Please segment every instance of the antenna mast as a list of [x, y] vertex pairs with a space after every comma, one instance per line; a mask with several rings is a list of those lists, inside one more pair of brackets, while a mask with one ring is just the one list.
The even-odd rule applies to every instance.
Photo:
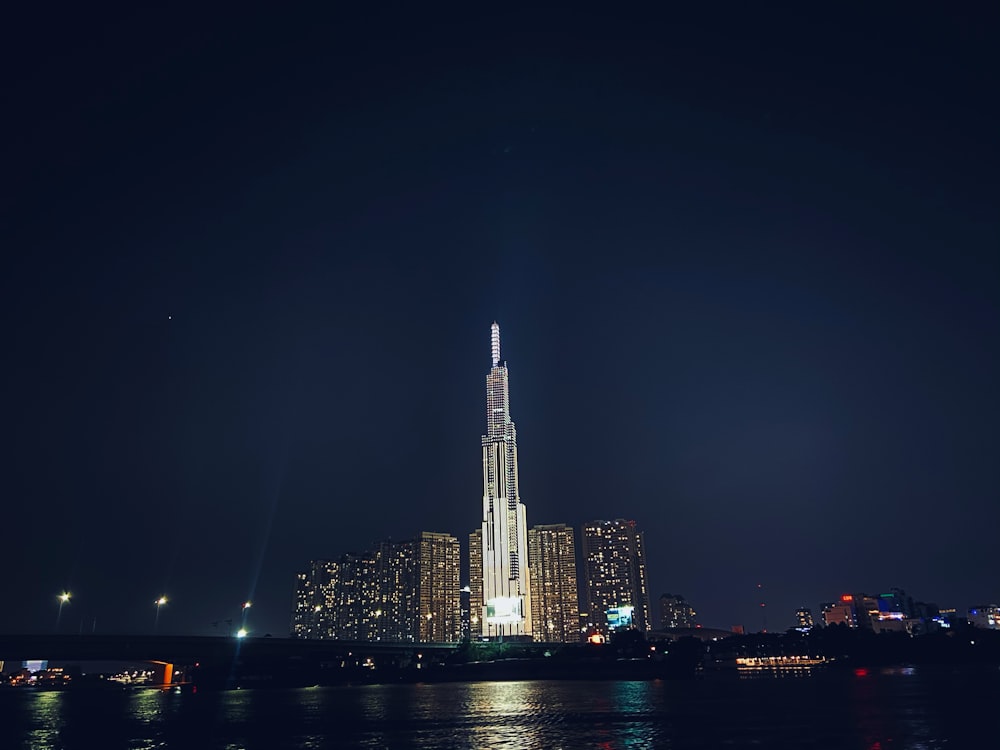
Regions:
[[491, 327], [491, 343], [492, 365], [493, 367], [497, 367], [500, 361], [500, 332], [498, 323], [494, 321]]

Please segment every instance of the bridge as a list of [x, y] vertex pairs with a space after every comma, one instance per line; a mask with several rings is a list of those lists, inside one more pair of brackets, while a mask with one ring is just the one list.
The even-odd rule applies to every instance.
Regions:
[[158, 666], [158, 683], [171, 684], [176, 667], [182, 667], [186, 682], [222, 687], [253, 683], [290, 684], [332, 684], [362, 679], [376, 669], [401, 673], [442, 663], [457, 652], [463, 644], [288, 639], [267, 637], [255, 638], [149, 635], [0, 635], [0, 661], [43, 660], [62, 662], [112, 661], [153, 663]]

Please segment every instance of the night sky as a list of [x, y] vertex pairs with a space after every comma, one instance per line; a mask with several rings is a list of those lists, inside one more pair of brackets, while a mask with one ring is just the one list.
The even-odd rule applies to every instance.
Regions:
[[899, 585], [918, 598], [960, 608], [1000, 598], [996, 551], [1000, 516], [1000, 237], [996, 17], [940, 15], [944, 8], [866, 4], [862, 10], [660, 12], [480, 9], [441, 14], [422, 4], [409, 10], [135, 11], [103, 17], [88, 8], [7, 17], [2, 150], [3, 460], [0, 631], [52, 632], [60, 590], [75, 595], [62, 614], [62, 632], [152, 632], [156, 597], [167, 594], [159, 631], [211, 635], [251, 597], [253, 633], [288, 634], [294, 572], [310, 560], [365, 549], [377, 540], [442, 530], [465, 540], [481, 519], [481, 451], [491, 322], [500, 322], [519, 439], [520, 483], [529, 525], [630, 517], [646, 533], [651, 600], [668, 591], [686, 595], [707, 627], [762, 626], [757, 583], [763, 583], [769, 630], [789, 627], [796, 607]]

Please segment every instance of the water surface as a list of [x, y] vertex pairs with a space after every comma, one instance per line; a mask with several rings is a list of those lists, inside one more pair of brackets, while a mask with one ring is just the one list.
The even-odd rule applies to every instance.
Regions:
[[224, 750], [332, 748], [466, 748], [475, 750], [537, 748], [856, 748], [868, 750], [999, 747], [1000, 733], [996, 712], [981, 708], [1000, 698], [1000, 670], [943, 668], [831, 672], [805, 677], [743, 679], [716, 677], [687, 681], [550, 681], [395, 685], [196, 693], [72, 691], [60, 692], [0, 691], [0, 747], [35, 750], [205, 748]]

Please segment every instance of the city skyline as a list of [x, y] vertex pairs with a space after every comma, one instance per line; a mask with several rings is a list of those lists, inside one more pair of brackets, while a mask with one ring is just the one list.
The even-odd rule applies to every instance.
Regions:
[[890, 10], [772, 14], [753, 7], [609, 19], [545, 10], [469, 24], [413, 9], [317, 8], [294, 14], [206, 9], [195, 19], [137, 7], [112, 19], [78, 9], [56, 14], [19, 10], [6, 123], [3, 303], [6, 320], [2, 460], [5, 553], [15, 570], [0, 577], [0, 631], [201, 634], [245, 620], [251, 633], [286, 633], [293, 572], [306, 562], [379, 539], [411, 539], [421, 530], [447, 531], [465, 542], [480, 519], [484, 334], [491, 320], [502, 322], [518, 432], [518, 478], [530, 526], [626, 517], [645, 531], [649, 596], [681, 591], [707, 626], [759, 628], [762, 585], [770, 630], [844, 593], [900, 587], [927, 601], [958, 608], [1000, 600], [991, 554], [1000, 520], [996, 425], [1000, 420], [999, 120], [982, 93], [993, 89], [991, 24], [973, 16]]

